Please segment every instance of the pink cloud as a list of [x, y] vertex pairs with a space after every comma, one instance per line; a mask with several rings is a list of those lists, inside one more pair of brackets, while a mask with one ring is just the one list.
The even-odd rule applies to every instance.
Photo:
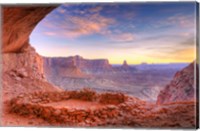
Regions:
[[178, 25], [182, 27], [190, 27], [194, 26], [194, 20], [190, 18], [192, 17], [189, 16], [171, 16], [173, 17], [169, 17], [167, 20], [168, 23], [170, 24], [174, 24]]
[[44, 32], [42, 33], [48, 36], [56, 36], [56, 33], [54, 32]]
[[[54, 29], [58, 27], [54, 25], [56, 24], [52, 22], [47, 20], [42, 20], [44, 21], [41, 21], [42, 26], [46, 27], [50, 29]], [[58, 16], [56, 15], [52, 16], [55, 18]]]
[[114, 32], [108, 29], [108, 27], [116, 22], [114, 19], [109, 18], [101, 16], [99, 13], [96, 13], [89, 16], [90, 17], [71, 16], [68, 15], [63, 21], [59, 21], [59, 23], [53, 23], [47, 22], [46, 21], [45, 26], [51, 27], [54, 31], [50, 32], [44, 32], [44, 34], [50, 36], [63, 37], [72, 39], [87, 35], [96, 34], [94, 33], [100, 34], [106, 37], [112, 41], [115, 42], [129, 42], [134, 40], [135, 39], [135, 35], [134, 34], [125, 32], [126, 33], [119, 31], [121, 30], [115, 30]]
[[100, 12], [103, 8], [102, 6], [97, 6], [92, 8], [91, 8], [88, 10], [92, 13]]
[[182, 15], [175, 15], [168, 17], [168, 18], [157, 21], [155, 21], [153, 26], [157, 28], [164, 26], [175, 26], [181, 28], [194, 28], [195, 24], [194, 21], [195, 23], [194, 19], [192, 19], [193, 17], [189, 15], [184, 15], [186, 16]]
[[110, 37], [111, 40], [115, 42], [129, 42], [134, 40], [135, 38], [135, 36], [131, 33], [122, 33], [118, 34], [114, 34], [113, 36], [113, 33]]
[[65, 13], [66, 10], [61, 8], [60, 8], [56, 10], [58, 11], [58, 12], [62, 14]]
[[[101, 16], [98, 12], [87, 17], [77, 16], [71, 16], [67, 14], [64, 15], [65, 19], [62, 21], [54, 22], [47, 21], [43, 22], [44, 26], [49, 27], [47, 28], [53, 29], [54, 32], [56, 32], [55, 34], [59, 37], [75, 38], [79, 37], [96, 33], [102, 34], [106, 32], [109, 32], [107, 28], [109, 28], [107, 27], [115, 22], [115, 20]], [[45, 33], [47, 32], [43, 33], [47, 35], [52, 35], [53, 33]]]
[[179, 34], [181, 35], [179, 36], [184, 37], [189, 37], [193, 36], [193, 33], [191, 32], [184, 32]]

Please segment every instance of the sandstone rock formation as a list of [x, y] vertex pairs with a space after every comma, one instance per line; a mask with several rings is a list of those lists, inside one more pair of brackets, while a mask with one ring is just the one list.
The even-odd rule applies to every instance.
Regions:
[[129, 66], [128, 65], [125, 59], [122, 66], [123, 67], [125, 68]]
[[[109, 64], [108, 60], [104, 59], [97, 59], [93, 60], [85, 59], [80, 56], [74, 56], [70, 57], [56, 58], [58, 57], [50, 58], [44, 58], [44, 65], [47, 70], [47, 73], [57, 72], [58, 75], [59, 70], [62, 68], [68, 69], [69, 68], [73, 68], [75, 67], [79, 69], [80, 71], [88, 73], [95, 72], [105, 72], [111, 70], [112, 70], [112, 66]], [[52, 70], [51, 69], [51, 68], [55, 69], [54, 71]]]
[[[32, 5], [30, 6], [4, 6], [2, 9], [3, 15], [3, 22], [2, 20], [3, 28], [3, 32], [2, 36], [3, 40], [2, 51], [3, 52], [2, 56], [3, 72], [2, 70], [3, 76], [3, 90], [8, 96], [12, 97], [21, 93], [19, 92], [33, 91], [34, 87], [36, 89], [39, 85], [43, 85], [45, 87], [38, 87], [44, 90], [49, 88], [51, 90], [57, 89], [46, 81], [44, 74], [43, 64], [43, 60], [35, 51], [35, 49], [30, 46], [29, 41], [29, 36], [32, 31], [37, 24], [42, 19], [52, 10], [59, 5], [47, 6], [36, 6]], [[20, 88], [14, 88], [14, 82]], [[31, 82], [35, 85], [38, 84], [38, 86], [36, 87], [31, 86]], [[18, 90], [16, 91], [9, 92], [13, 89]]]
[[117, 71], [123, 71], [128, 72], [137, 70], [135, 68], [128, 65], [126, 60], [125, 59], [121, 67], [117, 69], [119, 70]]
[[85, 78], [88, 76], [82, 72], [78, 67], [74, 66], [73, 67], [67, 68], [60, 68], [59, 71], [61, 73], [57, 73], [60, 74], [61, 77], [65, 77], [80, 78]]
[[55, 86], [54, 86], [48, 82], [47, 81], [44, 75], [43, 63], [43, 59], [37, 54], [33, 48], [28, 46], [26, 49], [26, 52], [16, 53], [3, 53], [2, 56], [2, 62], [3, 66], [2, 75], [2, 98], [3, 107], [2, 105], [3, 110], [2, 119], [2, 125], [7, 126], [5, 125], [10, 125], [14, 124], [18, 125], [19, 121], [21, 122], [23, 126], [27, 125], [31, 125], [31, 123], [34, 125], [39, 125], [43, 124], [47, 125], [49, 124], [40, 119], [36, 118], [32, 119], [26, 118], [21, 118], [21, 117], [10, 114], [8, 110], [9, 106], [8, 104], [9, 102], [12, 98], [20, 96], [25, 93], [29, 94], [30, 93], [39, 91], [43, 92], [52, 91], [60, 91], [61, 89]]
[[43, 62], [42, 58], [35, 52], [35, 49], [29, 46], [26, 48], [26, 52], [20, 53], [3, 53], [2, 56], [3, 69], [3, 73], [6, 73], [11, 75], [15, 73], [16, 74], [20, 74], [24, 77], [27, 77], [40, 79], [44, 79]]
[[[39, 21], [45, 17], [50, 11], [57, 7], [56, 5], [50, 6], [37, 6], [33, 5], [29, 6], [21, 6], [3, 6], [2, 11], [3, 12], [2, 25], [3, 31], [2, 36], [3, 40], [2, 49], [2, 68], [3, 66], [2, 75], [2, 84], [3, 106], [0, 107], [3, 113], [2, 116], [2, 125], [5, 125], [13, 123], [18, 123], [20, 120], [25, 125], [26, 122], [29, 126], [32, 123], [28, 123], [30, 119], [28, 118], [23, 118], [10, 114], [7, 109], [9, 100], [15, 97], [19, 96], [24, 93], [30, 93], [36, 91], [46, 92], [47, 91], [60, 91], [60, 89], [46, 81], [43, 71], [43, 61], [42, 59], [29, 44], [29, 36], [32, 31]], [[38, 125], [42, 122], [45, 124], [44, 120], [34, 119]]]
[[22, 6], [16, 5], [18, 6], [3, 6], [2, 10], [3, 14], [2, 24], [3, 30], [2, 36], [3, 40], [2, 43], [3, 43], [2, 47], [2, 51], [3, 53], [16, 52], [20, 52], [24, 46], [25, 48], [29, 43], [29, 36], [34, 28], [37, 24], [42, 19], [52, 10], [57, 7], [57, 5], [47, 6], [39, 6], [41, 7], [30, 5], [32, 6]]
[[30, 92], [38, 90], [42, 91], [55, 90], [59, 90], [58, 88], [53, 86], [49, 83], [47, 81], [44, 74], [43, 64], [43, 60], [35, 51], [33, 47], [28, 46], [26, 49], [26, 52], [20, 53], [3, 53], [2, 55], [3, 71], [2, 69], [3, 77], [3, 92], [5, 93], [4, 100], [9, 99], [20, 94], [24, 92]]
[[[64, 70], [70, 70], [70, 68], [77, 68], [77, 70], [83, 74], [83, 73], [87, 74], [110, 73], [122, 72], [126, 71], [127, 72], [131, 72], [137, 70], [133, 67], [129, 66], [126, 62], [121, 66], [117, 67], [113, 67], [109, 62], [107, 59], [92, 59], [94, 60], [88, 59], [84, 59], [83, 57], [76, 55], [78, 56], [64, 57], [55, 57], [47, 58], [49, 57], [44, 57], [44, 65], [45, 71], [47, 76], [58, 74], [66, 74]], [[67, 75], [70, 76], [70, 75], [71, 74]], [[63, 76], [65, 75], [61, 75]]]
[[[194, 62], [192, 63], [182, 70], [176, 73], [172, 81], [162, 90], [158, 96], [157, 100], [157, 104], [161, 104], [165, 103], [181, 101], [193, 101], [197, 98], [195, 98], [195, 94], [196, 90], [198, 87], [196, 87], [195, 82], [194, 72], [195, 67], [197, 67], [197, 71], [199, 66], [195, 66]], [[198, 78], [198, 73], [197, 75], [197, 80]]]

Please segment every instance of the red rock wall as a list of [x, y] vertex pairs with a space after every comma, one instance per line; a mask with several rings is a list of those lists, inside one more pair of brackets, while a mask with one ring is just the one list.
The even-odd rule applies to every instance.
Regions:
[[13, 74], [17, 75], [21, 75], [21, 77], [28, 77], [32, 79], [44, 79], [43, 63], [43, 59], [35, 52], [34, 48], [30, 47], [29, 47], [28, 51], [23, 53], [3, 53], [2, 56], [3, 69], [3, 73], [6, 73], [11, 75]]
[[15, 6], [3, 6], [2, 10], [3, 14], [2, 15], [2, 25], [3, 31], [2, 36], [3, 40], [2, 47], [2, 65], [3, 63], [2, 77], [3, 81], [2, 82], [3, 86], [2, 90], [3, 94], [3, 101], [9, 100], [9, 99], [22, 93], [32, 92], [36, 90], [44, 91], [51, 90], [59, 90], [58, 88], [47, 82], [44, 76], [43, 72], [43, 60], [40, 55], [35, 52], [35, 49], [30, 46], [29, 41], [29, 36], [37, 24], [51, 11], [59, 5], [42, 5], [44, 6], [39, 5], [19, 6], [20, 5]]
[[182, 70], [176, 73], [173, 79], [159, 94], [157, 98], [157, 104], [161, 104], [165, 103], [181, 101], [190, 101], [195, 100], [195, 96], [196, 90], [198, 87], [196, 89], [194, 82], [194, 77], [195, 65], [196, 64], [192, 63], [186, 67]]
[[62, 57], [58, 58], [60, 57], [48, 58], [44, 58], [46, 64], [45, 64], [47, 68], [56, 68], [54, 67], [63, 68], [70, 68], [75, 66], [82, 70], [86, 69], [99, 70], [97, 69], [108, 70], [112, 68], [112, 66], [108, 63], [110, 62], [106, 59], [94, 59], [96, 60], [85, 59], [79, 56], [74, 56], [70, 57]]

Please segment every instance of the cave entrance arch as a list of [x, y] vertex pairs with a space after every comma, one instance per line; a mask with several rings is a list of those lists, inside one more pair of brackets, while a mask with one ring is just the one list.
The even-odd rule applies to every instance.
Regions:
[[2, 7], [3, 15], [3, 34], [2, 38], [3, 38], [2, 48], [2, 52], [4, 53], [8, 53], [13, 52], [11, 53], [21, 52], [23, 48], [29, 45], [29, 37], [31, 33], [37, 24], [50, 12], [54, 9], [60, 5], [39, 5], [23, 6], [18, 5], [16, 6], [4, 6]]

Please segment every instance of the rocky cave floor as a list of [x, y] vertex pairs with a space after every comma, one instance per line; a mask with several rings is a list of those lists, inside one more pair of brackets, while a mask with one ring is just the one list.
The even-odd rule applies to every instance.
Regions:
[[[3, 126], [52, 126], [85, 127], [119, 127], [150, 128], [194, 128], [195, 126], [194, 106], [194, 102], [179, 103], [174, 103], [163, 105], [159, 105], [149, 104], [145, 102], [131, 97], [125, 96], [126, 100], [121, 103], [116, 99], [113, 101], [106, 101], [105, 98], [111, 93], [104, 96], [99, 95], [103, 101], [99, 102], [83, 98], [78, 99], [67, 95], [70, 92], [52, 92], [36, 92], [38, 93], [20, 95], [10, 101], [4, 103], [3, 122]], [[118, 97], [118, 94], [112, 94], [112, 97]]]

